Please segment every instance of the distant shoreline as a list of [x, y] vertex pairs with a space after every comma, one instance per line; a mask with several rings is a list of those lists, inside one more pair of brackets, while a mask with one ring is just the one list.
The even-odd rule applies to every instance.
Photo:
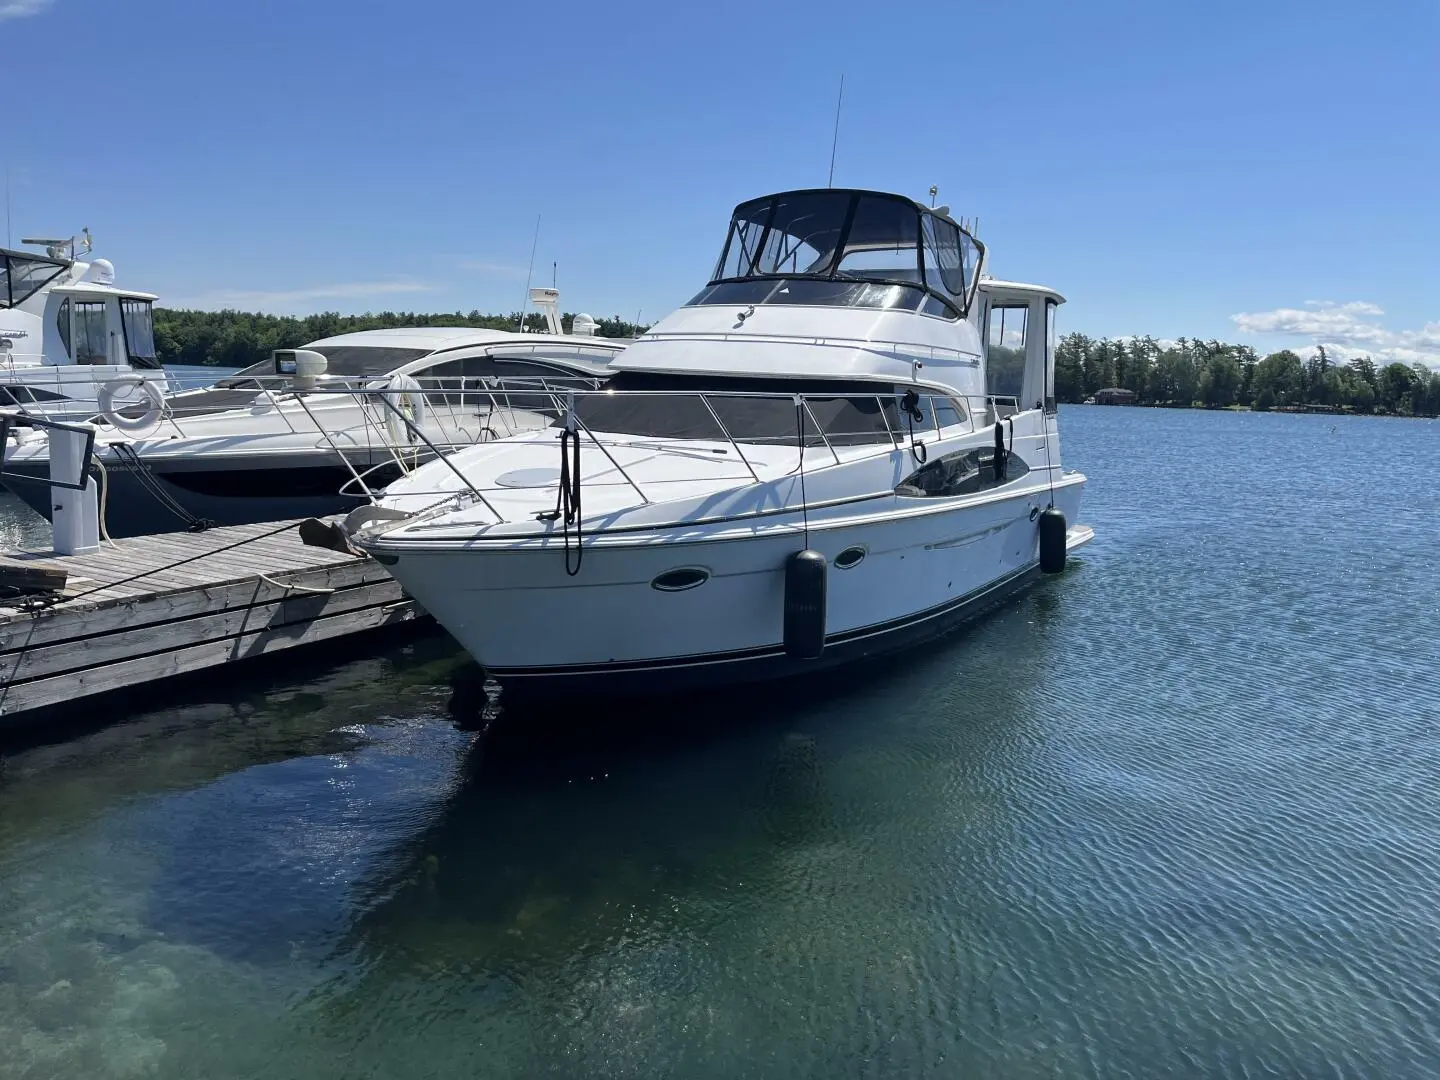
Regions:
[[1223, 406], [1212, 406], [1199, 403], [1190, 406], [1149, 402], [1113, 403], [1062, 401], [1061, 405], [1069, 405], [1102, 408], [1165, 409], [1175, 411], [1281, 413], [1291, 415], [1309, 415], [1338, 417], [1364, 417], [1406, 419], [1440, 419], [1440, 414], [1430, 413], [1402, 413], [1378, 410], [1364, 412], [1345, 407], [1336, 407], [1293, 405], [1279, 406], [1267, 409], [1258, 409], [1251, 405], [1234, 404]]

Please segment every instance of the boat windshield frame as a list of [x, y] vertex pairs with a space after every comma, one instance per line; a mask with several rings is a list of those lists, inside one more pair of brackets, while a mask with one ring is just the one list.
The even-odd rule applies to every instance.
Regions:
[[[903, 196], [869, 190], [824, 188], [783, 192], [743, 202], [733, 212], [722, 252], [710, 281], [688, 305], [740, 302], [759, 304], [781, 303], [899, 308], [952, 318], [967, 318], [977, 293], [986, 247], [953, 219]], [[852, 255], [873, 252], [895, 256], [914, 248], [914, 270], [907, 265], [891, 274], [881, 270], [846, 270], [844, 264]], [[740, 298], [733, 290], [714, 287], [757, 282], [754, 299]], [[815, 256], [803, 270], [797, 261], [802, 247]], [[936, 250], [954, 251], [953, 265], [946, 266]], [[799, 283], [824, 282], [828, 288], [813, 291]], [[954, 238], [953, 247], [939, 247], [939, 237]], [[782, 281], [800, 286], [792, 297]], [[802, 222], [813, 231], [807, 234], [797, 227]], [[816, 243], [817, 236], [834, 238]]]
[[14, 308], [52, 283], [74, 264], [69, 260], [53, 258], [35, 253], [0, 247], [0, 309]]
[[[386, 376], [409, 364], [433, 354], [434, 349], [377, 345], [311, 345], [303, 348], [326, 355], [327, 361], [327, 376], [342, 379], [368, 379]], [[221, 389], [245, 389], [252, 383], [256, 389], [289, 383], [291, 377], [277, 375], [273, 359], [268, 358], [218, 380], [214, 385]], [[333, 362], [338, 366], [332, 371], [328, 366]], [[373, 356], [362, 356], [372, 352]]]

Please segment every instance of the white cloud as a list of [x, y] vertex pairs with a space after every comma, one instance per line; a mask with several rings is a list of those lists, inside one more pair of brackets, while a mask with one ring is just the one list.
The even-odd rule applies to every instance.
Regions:
[[1420, 363], [1440, 368], [1440, 322], [1429, 322], [1419, 329], [1403, 330], [1390, 329], [1377, 320], [1385, 314], [1382, 308], [1370, 302], [1306, 301], [1302, 308], [1281, 308], [1268, 311], [1236, 314], [1230, 318], [1243, 333], [1279, 335], [1308, 338], [1311, 346], [1324, 345], [1329, 353], [1342, 360], [1366, 354], [1381, 362]]
[[291, 290], [275, 291], [216, 291], [185, 299], [171, 301], [167, 306], [177, 307], [258, 309], [286, 308], [321, 300], [352, 299], [368, 299], [384, 295], [421, 293], [433, 289], [430, 284], [412, 281], [389, 281], [385, 282], [354, 282], [326, 284]]
[[54, 0], [0, 0], [0, 21], [37, 15], [52, 5]]

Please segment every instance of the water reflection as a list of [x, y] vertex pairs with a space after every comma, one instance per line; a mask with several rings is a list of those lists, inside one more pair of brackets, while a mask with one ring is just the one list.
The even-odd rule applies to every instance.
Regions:
[[[1420, 1076], [1440, 1073], [1437, 837], [1436, 637], [1430, 630], [1432, 514], [1417, 496], [1440, 464], [1432, 426], [1366, 420], [1321, 440], [1302, 419], [1090, 409], [1067, 427], [1067, 459], [1099, 458], [1091, 513], [1102, 539], [1076, 568], [939, 647], [813, 684], [607, 710], [583, 704], [487, 719], [466, 699], [473, 668], [440, 638], [318, 673], [215, 689], [206, 705], [155, 712], [113, 729], [0, 756], [0, 1060], [23, 1076], [172, 1077], [903, 1075], [1056, 1076]], [[1396, 484], [1379, 490], [1351, 466], [1378, 441], [1390, 447]], [[1274, 467], [1193, 470], [1220, 457]]]

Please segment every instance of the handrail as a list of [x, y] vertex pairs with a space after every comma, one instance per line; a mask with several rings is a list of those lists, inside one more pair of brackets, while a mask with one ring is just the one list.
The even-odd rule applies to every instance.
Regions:
[[[1018, 397], [963, 393], [951, 388], [913, 383], [868, 391], [830, 391], [812, 388], [802, 392], [713, 389], [606, 389], [596, 377], [515, 375], [474, 379], [452, 376], [417, 379], [419, 389], [393, 390], [369, 377], [330, 381], [305, 390], [260, 388], [251, 401], [264, 401], [282, 415], [274, 421], [275, 434], [303, 431], [288, 414], [304, 411], [311, 425], [340, 458], [351, 478], [346, 489], [360, 488], [371, 501], [384, 494], [366, 482], [380, 466], [372, 461], [376, 453], [393, 460], [406, 475], [427, 455], [442, 459], [460, 487], [496, 521], [506, 520], [482, 488], [465, 475], [450, 455], [468, 446], [530, 430], [543, 431], [559, 416], [596, 447], [644, 505], [654, 503], [640, 479], [611, 451], [623, 438], [647, 446], [660, 435], [593, 430], [581, 407], [588, 398], [697, 399], [717, 433], [756, 485], [767, 482], [752, 457], [755, 447], [784, 445], [783, 430], [794, 425], [801, 449], [813, 444], [826, 450], [836, 466], [865, 453], [863, 446], [889, 453], [905, 445], [906, 431], [897, 408], [907, 390], [935, 400], [915, 432], [975, 431], [998, 414], [1022, 412]], [[764, 411], [745, 438], [727, 424], [721, 401], [747, 401], [799, 403], [773, 428]], [[432, 420], [418, 426], [394, 399], [396, 394], [426, 393]], [[819, 416], [843, 401], [868, 402], [870, 413], [858, 423], [848, 424], [849, 409], [821, 424]], [[360, 409], [313, 409], [319, 397], [338, 394], [354, 399]], [[948, 401], [959, 418], [942, 425], [939, 404]], [[386, 416], [399, 415], [407, 438], [398, 439]], [[365, 453], [370, 464], [352, 461], [342, 443]], [[197, 403], [199, 412], [218, 413]], [[841, 456], [841, 444], [852, 452]], [[480, 423], [472, 436], [473, 419]], [[701, 443], [710, 436], [694, 436]]]
[[484, 496], [455, 466], [448, 456], [441, 453], [421, 430], [393, 403], [385, 395], [389, 393], [405, 393], [406, 391], [377, 390], [381, 401], [405, 424], [407, 431], [423, 440], [435, 455], [444, 462], [460, 481], [496, 519], [498, 523], [503, 523], [505, 519]]

